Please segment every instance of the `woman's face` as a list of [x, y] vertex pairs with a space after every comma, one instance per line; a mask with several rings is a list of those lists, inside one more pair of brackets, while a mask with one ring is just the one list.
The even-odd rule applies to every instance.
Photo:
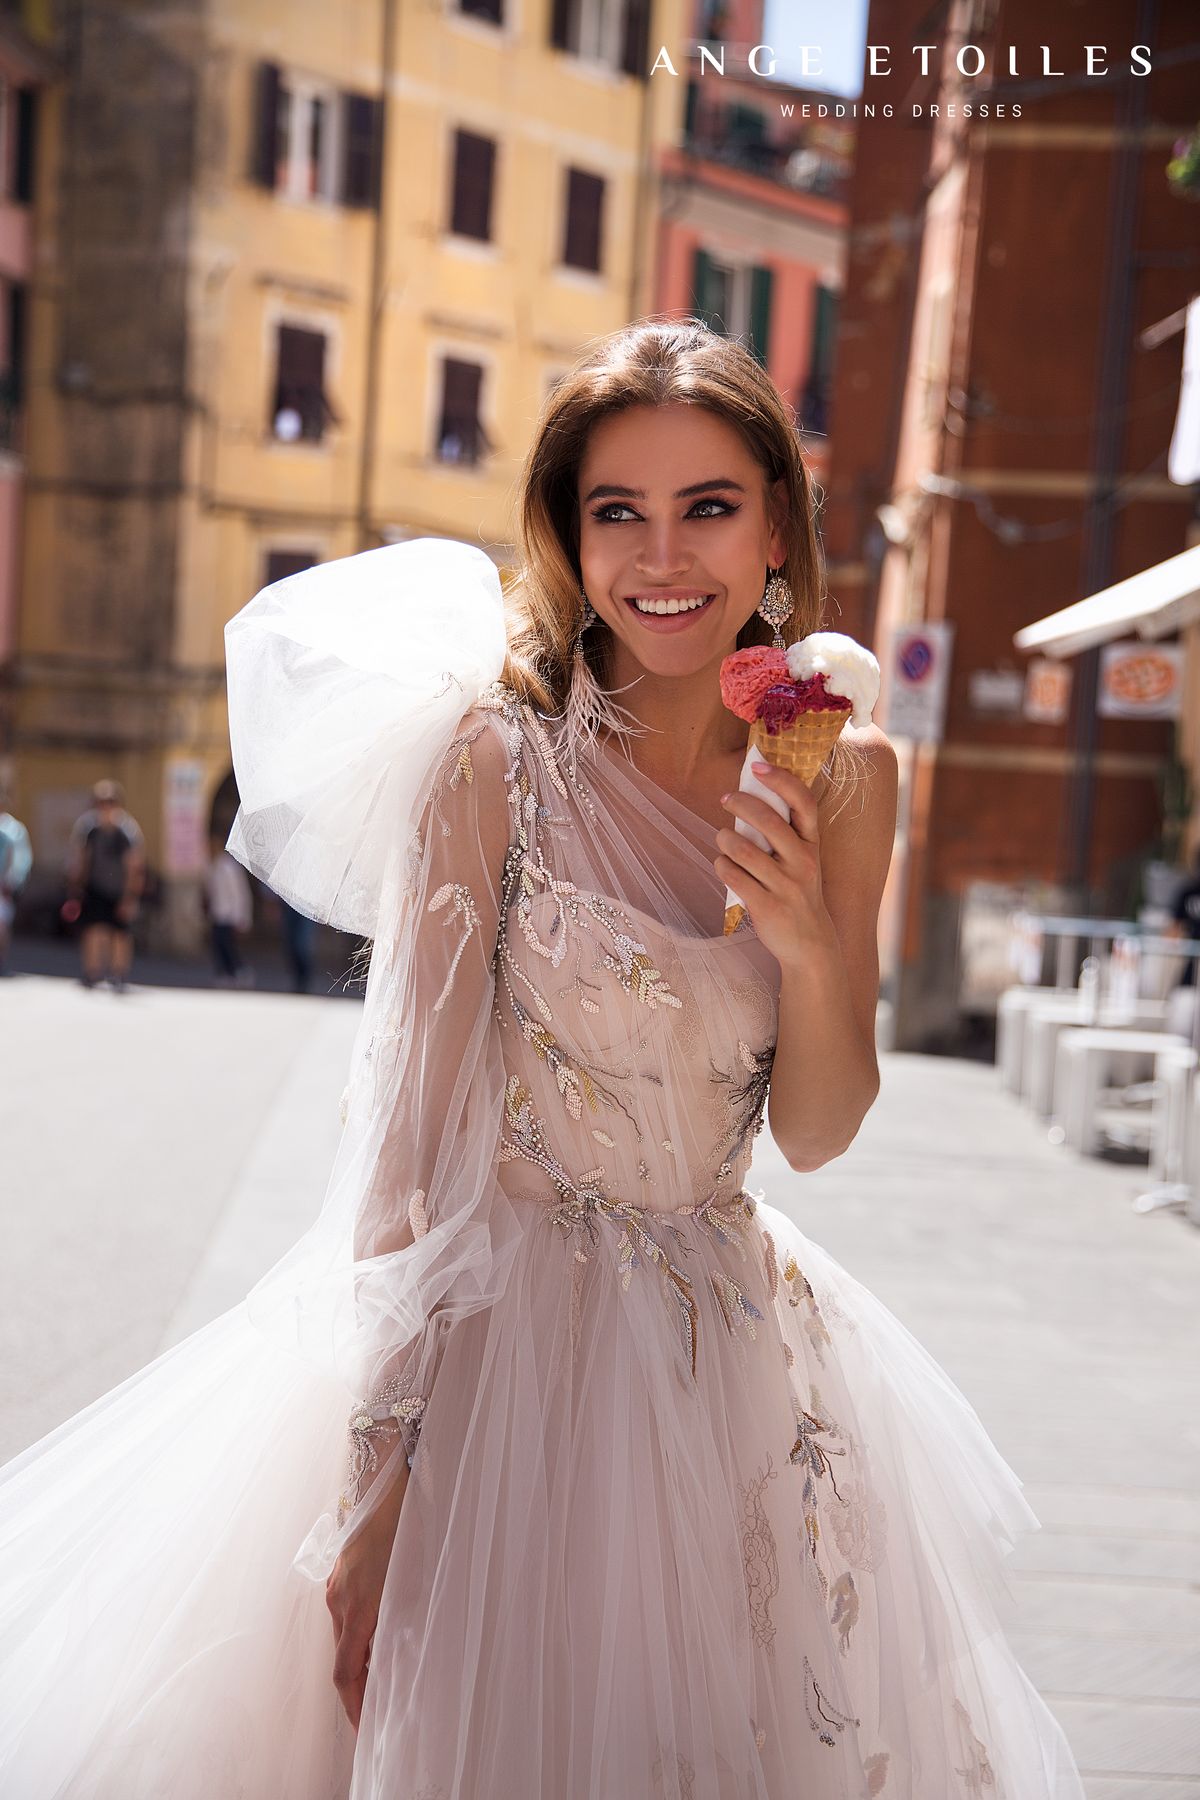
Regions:
[[[786, 545], [777, 518], [768, 513], [769, 492], [763, 472], [735, 427], [703, 406], [681, 404], [633, 407], [598, 421], [589, 436], [579, 473], [580, 555], [584, 589], [597, 613], [613, 629], [618, 653], [626, 649], [641, 667], [653, 673], [680, 675], [703, 670], [735, 648], [737, 633], [754, 612], [763, 594], [767, 569], [783, 562]], [[773, 495], [776, 515], [783, 503], [784, 483], [779, 482]], [[681, 603], [667, 612], [658, 609], [671, 600]], [[638, 599], [650, 602], [653, 611], [636, 606]]]

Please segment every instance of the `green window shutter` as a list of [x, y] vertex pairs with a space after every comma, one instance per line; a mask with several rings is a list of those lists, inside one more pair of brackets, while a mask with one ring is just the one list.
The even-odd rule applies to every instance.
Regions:
[[751, 271], [750, 312], [750, 349], [758, 361], [765, 367], [768, 359], [773, 271], [768, 267], [755, 266]]
[[832, 374], [833, 358], [836, 329], [838, 296], [835, 290], [821, 286], [817, 288], [812, 355], [812, 369], [817, 380], [826, 384]]
[[698, 245], [694, 251], [692, 281], [692, 298], [691, 309], [694, 315], [713, 325], [711, 309], [712, 262], [706, 251]]

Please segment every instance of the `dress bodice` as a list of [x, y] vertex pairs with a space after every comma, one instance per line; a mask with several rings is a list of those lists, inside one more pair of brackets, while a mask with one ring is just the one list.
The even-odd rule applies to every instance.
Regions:
[[507, 1082], [499, 1181], [513, 1199], [566, 1199], [584, 1189], [651, 1212], [730, 1201], [740, 1189], [763, 1118], [776, 1039], [779, 968], [747, 920], [729, 937], [702, 928], [722, 919], [725, 891], [711, 864], [715, 829], [637, 772], [628, 773], [601, 750], [574, 757], [554, 751], [531, 709], [502, 688], [497, 693], [512, 756], [507, 777], [514, 827], [506, 866], [495, 966], [495, 1013]]

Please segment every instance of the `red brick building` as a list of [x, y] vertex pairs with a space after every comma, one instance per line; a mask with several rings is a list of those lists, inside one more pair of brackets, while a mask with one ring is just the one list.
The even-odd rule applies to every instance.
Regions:
[[[885, 666], [892, 627], [947, 620], [954, 628], [948, 698], [941, 742], [897, 741], [902, 763], [901, 829], [881, 927], [884, 978], [899, 1047], [944, 1047], [961, 1039], [959, 924], [973, 882], [1041, 891], [1071, 909], [1131, 916], [1138, 905], [1140, 868], [1156, 847], [1175, 731], [1169, 722], [1096, 716], [1096, 651], [1074, 659], [1069, 711], [1059, 724], [1026, 716], [1026, 661], [1012, 646], [1018, 628], [1185, 547], [1192, 500], [1165, 473], [1180, 377], [1180, 337], [1143, 352], [1138, 333], [1185, 302], [1196, 286], [1196, 210], [1170, 190], [1163, 171], [1175, 139], [1195, 122], [1194, 61], [1179, 53], [1199, 35], [1194, 7], [1109, 0], [1053, 14], [1032, 0], [927, 7], [926, 0], [872, 0], [867, 43], [890, 47], [887, 75], [864, 76], [833, 402], [824, 532], [830, 584], [844, 629], [872, 644]], [[1131, 74], [1131, 45], [1149, 44], [1150, 75]], [[1085, 44], [1105, 45], [1104, 72], [1088, 74]], [[926, 77], [912, 45], [934, 44]]]

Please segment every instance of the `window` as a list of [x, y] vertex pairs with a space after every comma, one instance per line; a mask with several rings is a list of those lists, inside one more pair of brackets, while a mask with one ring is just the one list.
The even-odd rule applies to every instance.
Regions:
[[493, 448], [480, 419], [480, 405], [483, 368], [479, 363], [445, 356], [442, 361], [442, 394], [437, 430], [436, 457], [444, 463], [476, 464]]
[[582, 58], [596, 61], [642, 79], [647, 77], [649, 64], [648, 45], [650, 18], [650, 0], [552, 0], [550, 37], [552, 46]]
[[450, 229], [456, 234], [486, 241], [491, 239], [491, 214], [496, 145], [494, 140], [466, 130], [455, 130]]
[[700, 247], [696, 248], [693, 265], [692, 310], [712, 327], [726, 335], [743, 339], [756, 358], [766, 366], [768, 356], [773, 275], [770, 267], [724, 264]]
[[566, 212], [562, 261], [567, 266], [597, 272], [601, 266], [602, 220], [605, 183], [602, 177], [571, 167], [567, 172]]
[[0, 328], [2, 332], [0, 371], [0, 449], [11, 451], [19, 448], [21, 411], [24, 401], [26, 310], [26, 286], [16, 282], [0, 283], [4, 299], [4, 310]]
[[276, 121], [274, 190], [291, 199], [336, 198], [334, 143], [334, 117], [336, 98], [333, 90], [306, 83], [291, 75], [285, 75], [280, 80]]
[[266, 554], [265, 585], [270, 585], [314, 566], [318, 560], [316, 553], [306, 549], [272, 549]]
[[381, 183], [383, 110], [380, 102], [370, 96], [347, 91], [341, 97], [343, 122], [341, 199], [346, 206], [372, 208], [379, 204]]
[[838, 297], [836, 290], [819, 285], [815, 290], [813, 324], [809, 371], [801, 402], [800, 421], [802, 430], [820, 435], [827, 435], [835, 350]]
[[325, 199], [352, 206], [375, 207], [378, 203], [381, 173], [383, 113], [381, 101], [361, 93], [340, 92], [330, 84], [262, 62], [256, 76], [256, 115], [251, 174], [256, 183], [291, 200]]
[[27, 204], [33, 201], [34, 193], [36, 127], [37, 115], [37, 90], [23, 87], [16, 90], [16, 114], [11, 183], [12, 197], [18, 202]]
[[498, 25], [503, 24], [503, 0], [459, 0], [459, 11], [464, 15], [485, 20]]
[[278, 328], [276, 359], [276, 376], [271, 415], [272, 434], [280, 442], [321, 442], [328, 424], [340, 422], [325, 393], [326, 335], [320, 331], [281, 323]]

